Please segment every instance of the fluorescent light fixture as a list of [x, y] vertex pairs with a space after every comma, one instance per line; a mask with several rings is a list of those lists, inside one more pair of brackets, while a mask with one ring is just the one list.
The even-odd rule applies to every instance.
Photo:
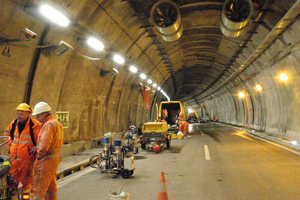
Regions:
[[113, 68], [114, 71], [118, 73], [120, 72], [115, 68]]
[[70, 21], [69, 19], [57, 10], [54, 8], [48, 5], [42, 5], [40, 8], [40, 12], [46, 17], [55, 23], [61, 26], [65, 27], [69, 25]]
[[153, 87], [156, 88], [157, 86], [157, 84], [155, 83], [153, 83]]
[[142, 73], [141, 76], [140, 74], [141, 79], [146, 79], [146, 75]]
[[124, 64], [125, 60], [124, 58], [119, 55], [114, 55], [113, 59], [115, 59], [113, 60], [119, 64]]
[[152, 83], [152, 80], [150, 79], [149, 78], [147, 82], [150, 84]]
[[129, 68], [131, 72], [136, 73], [137, 72], [137, 68], [133, 66], [129, 66], [131, 67]]
[[158, 86], [157, 90], [161, 91], [160, 90], [162, 89]]
[[98, 51], [100, 51], [104, 49], [104, 46], [98, 39], [91, 37], [89, 38], [88, 38], [87, 42], [89, 46]]

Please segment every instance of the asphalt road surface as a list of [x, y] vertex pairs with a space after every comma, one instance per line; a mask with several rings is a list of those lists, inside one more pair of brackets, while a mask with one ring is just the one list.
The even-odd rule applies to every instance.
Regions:
[[159, 177], [162, 170], [165, 174], [169, 200], [210, 200], [214, 199], [221, 200], [249, 200], [258, 199], [275, 200], [300, 199], [300, 154], [294, 153], [253, 136], [248, 133], [217, 124], [213, 123], [205, 124], [194, 124], [190, 126], [190, 138], [182, 140], [172, 140], [171, 149], [157, 154], [140, 149], [138, 156], [145, 156], [135, 161], [136, 170], [131, 178], [127, 179], [119, 178], [113, 179], [111, 174], [102, 174], [98, 171], [89, 167], [81, 171], [66, 177], [58, 181], [58, 196], [60, 200], [109, 200], [109, 190], [116, 191], [121, 190], [130, 194], [129, 200], [153, 200], [157, 198], [157, 194], [160, 190]]

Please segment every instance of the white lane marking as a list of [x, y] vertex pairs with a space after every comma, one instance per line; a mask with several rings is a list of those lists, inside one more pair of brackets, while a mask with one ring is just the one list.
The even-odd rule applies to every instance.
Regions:
[[254, 137], [261, 140], [271, 144], [275, 146], [279, 147], [295, 154], [300, 155], [300, 152], [292, 149], [288, 147], [283, 146], [277, 143], [264, 139], [255, 135], [251, 135]]
[[207, 145], [204, 145], [205, 157], [206, 160], [210, 160], [210, 155], [209, 150]]
[[94, 168], [88, 167], [80, 171], [68, 176], [61, 179], [57, 181], [57, 186], [58, 188], [63, 186], [79, 178], [84, 175], [93, 171], [97, 169]]

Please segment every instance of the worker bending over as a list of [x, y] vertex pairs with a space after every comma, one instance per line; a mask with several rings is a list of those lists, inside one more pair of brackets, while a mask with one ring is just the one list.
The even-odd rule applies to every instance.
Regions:
[[183, 137], [186, 138], [187, 136], [189, 124], [190, 123], [186, 122], [186, 121], [182, 112], [179, 114], [178, 120], [179, 120], [178, 124], [179, 128], [179, 132], [180, 130], [183, 134]]
[[[27, 103], [22, 103], [15, 109], [17, 112], [17, 119], [11, 122], [5, 131], [4, 136], [8, 136], [12, 139], [7, 143], [10, 147], [9, 152], [11, 157], [12, 165], [10, 169], [10, 173], [16, 182], [17, 187], [21, 181], [22, 184], [22, 200], [30, 199], [30, 193], [32, 185], [33, 175], [33, 164], [35, 160], [34, 154], [31, 153], [35, 146], [41, 126], [41, 123], [31, 118], [30, 115], [32, 111], [31, 107]], [[7, 137], [5, 140], [8, 141]]]
[[51, 108], [47, 103], [43, 102], [39, 102], [34, 108], [33, 115], [37, 115], [37, 119], [42, 123], [42, 125], [38, 139], [36, 157], [37, 159], [34, 165], [34, 174], [32, 188], [31, 196], [31, 200], [58, 200], [57, 191], [57, 181], [56, 183], [57, 175], [56, 175], [61, 159], [60, 150], [63, 144], [63, 134], [64, 134], [62, 125], [56, 120], [50, 112]]

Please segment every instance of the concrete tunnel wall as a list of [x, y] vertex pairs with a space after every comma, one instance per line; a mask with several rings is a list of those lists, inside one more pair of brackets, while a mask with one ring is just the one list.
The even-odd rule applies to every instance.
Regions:
[[[216, 117], [222, 122], [252, 128], [259, 131], [263, 131], [267, 134], [272, 134], [288, 140], [300, 140], [300, 128], [299, 124], [300, 118], [300, 103], [299, 99], [300, 89], [300, 79], [299, 75], [300, 69], [299, 61], [300, 51], [299, 47], [300, 38], [299, 34], [300, 28], [300, 24], [297, 20], [290, 29], [281, 36], [281, 40], [277, 40], [269, 49], [255, 61], [242, 73], [233, 81], [225, 87], [204, 100], [203, 103], [211, 113], [212, 117]], [[252, 55], [245, 51], [242, 59], [238, 59], [236, 66], [241, 66], [244, 60]], [[289, 78], [286, 82], [282, 81], [279, 77], [281, 73], [287, 74]], [[263, 87], [263, 91], [258, 92], [254, 87], [260, 83]], [[254, 44], [250, 43], [249, 48], [257, 48], [260, 44]], [[239, 92], [244, 92], [245, 96], [243, 99], [238, 96]], [[258, 35], [264, 35], [259, 33]]]
[[[47, 52], [47, 47], [42, 51], [37, 66], [30, 97], [30, 104], [33, 108], [36, 103], [42, 101], [46, 101], [51, 106], [53, 115], [57, 111], [65, 111], [69, 112], [69, 127], [64, 129], [65, 134], [64, 139], [65, 143], [71, 143], [81, 141], [90, 141], [95, 138], [103, 136], [105, 132], [119, 132], [129, 130], [130, 124], [135, 124], [138, 126], [142, 123], [148, 121], [144, 103], [138, 78], [131, 73], [121, 69], [118, 74], [109, 77], [105, 76], [100, 76], [101, 69], [109, 70], [113, 67], [118, 67], [111, 62], [105, 59], [105, 54], [97, 53], [81, 46], [76, 43], [80, 35], [75, 29], [66, 29], [56, 26], [51, 25], [45, 39], [44, 43], [55, 44], [62, 40], [66, 41], [74, 47], [74, 52], [79, 52], [89, 57], [100, 58], [100, 61], [87, 60], [76, 53], [60, 56], [56, 56]], [[17, 42], [10, 46], [10, 51], [11, 57], [1, 56], [0, 61], [1, 105], [2, 111], [0, 129], [3, 132], [12, 120], [16, 118], [15, 108], [26, 99], [25, 93], [29, 75], [38, 40], [46, 26], [46, 24], [29, 15], [23, 11], [23, 6], [11, 1], [0, 1], [1, 33], [1, 37], [12, 38], [18, 38], [22, 28], [26, 27], [38, 34], [37, 37], [28, 42], [18, 43]], [[122, 47], [122, 44], [130, 45], [123, 36], [124, 41], [120, 40], [113, 41], [116, 46]], [[112, 24], [106, 24], [100, 27], [107, 32]], [[3, 145], [0, 152], [6, 154], [8, 147]], [[119, 33], [113, 33], [117, 35], [107, 35], [117, 40]], [[155, 94], [150, 93], [150, 106]], [[91, 142], [84, 148], [90, 148]], [[147, 60], [141, 55], [142, 59], [147, 63]], [[4, 45], [0, 48], [4, 51]], [[129, 51], [128, 54], [133, 53]]]
[[[117, 1], [102, 1], [102, 8], [89, 1], [74, 2], [70, 1], [65, 1], [60, 5], [67, 10], [77, 22], [70, 29], [51, 25], [43, 44], [58, 44], [59, 41], [63, 40], [72, 45], [75, 50], [67, 55], [57, 56], [47, 53], [47, 48], [41, 52], [34, 78], [30, 100], [30, 105], [34, 106], [38, 101], [46, 101], [51, 105], [53, 115], [57, 111], [69, 111], [69, 128], [65, 128], [65, 143], [88, 141], [101, 136], [107, 132], [116, 132], [128, 130], [130, 124], [139, 124], [147, 121], [148, 115], [152, 120], [156, 118], [155, 109], [155, 104], [163, 100], [158, 94], [150, 93], [150, 109], [147, 115], [139, 85], [139, 78], [104, 58], [106, 54], [93, 51], [83, 47], [77, 42], [80, 36], [92, 33], [99, 34], [110, 47], [123, 54], [150, 76], [155, 77], [156, 82], [160, 84], [170, 96], [173, 92], [172, 83], [169, 73], [151, 41], [140, 27], [137, 18], [133, 18], [128, 4]], [[278, 135], [290, 139], [300, 139], [299, 112], [299, 55], [298, 47], [300, 23], [296, 22], [282, 37], [290, 45], [286, 46], [278, 41], [273, 45], [235, 80], [219, 91], [215, 93], [201, 103], [206, 106], [210, 117], [216, 117], [222, 122], [248, 127]], [[24, 5], [11, 1], [0, 0], [1, 36], [9, 38], [18, 38], [22, 28], [26, 27], [37, 33], [37, 38], [30, 41], [11, 45], [11, 57], [0, 56], [0, 70], [1, 98], [0, 103], [2, 110], [0, 129], [3, 133], [9, 123], [17, 117], [14, 110], [18, 104], [24, 101], [28, 77], [38, 40], [46, 26], [44, 22], [24, 12]], [[111, 70], [113, 66], [118, 67], [120, 73], [112, 77], [99, 76], [101, 69]], [[278, 80], [279, 72], [287, 72], [290, 76], [289, 82], [283, 83]], [[258, 83], [263, 84], [264, 92], [258, 93], [252, 89]], [[86, 60], [76, 52], [78, 52], [91, 58], [100, 58], [101, 61]], [[244, 91], [246, 96], [242, 99], [237, 96], [240, 91]], [[7, 153], [7, 147], [2, 147], [0, 153]], [[255, 48], [258, 44], [250, 44], [249, 48]], [[238, 60], [235, 66], [242, 64], [242, 59]], [[266, 30], [261, 30], [260, 34], [265, 35]], [[251, 54], [246, 52], [245, 57]], [[0, 46], [3, 51], [5, 46]]]

